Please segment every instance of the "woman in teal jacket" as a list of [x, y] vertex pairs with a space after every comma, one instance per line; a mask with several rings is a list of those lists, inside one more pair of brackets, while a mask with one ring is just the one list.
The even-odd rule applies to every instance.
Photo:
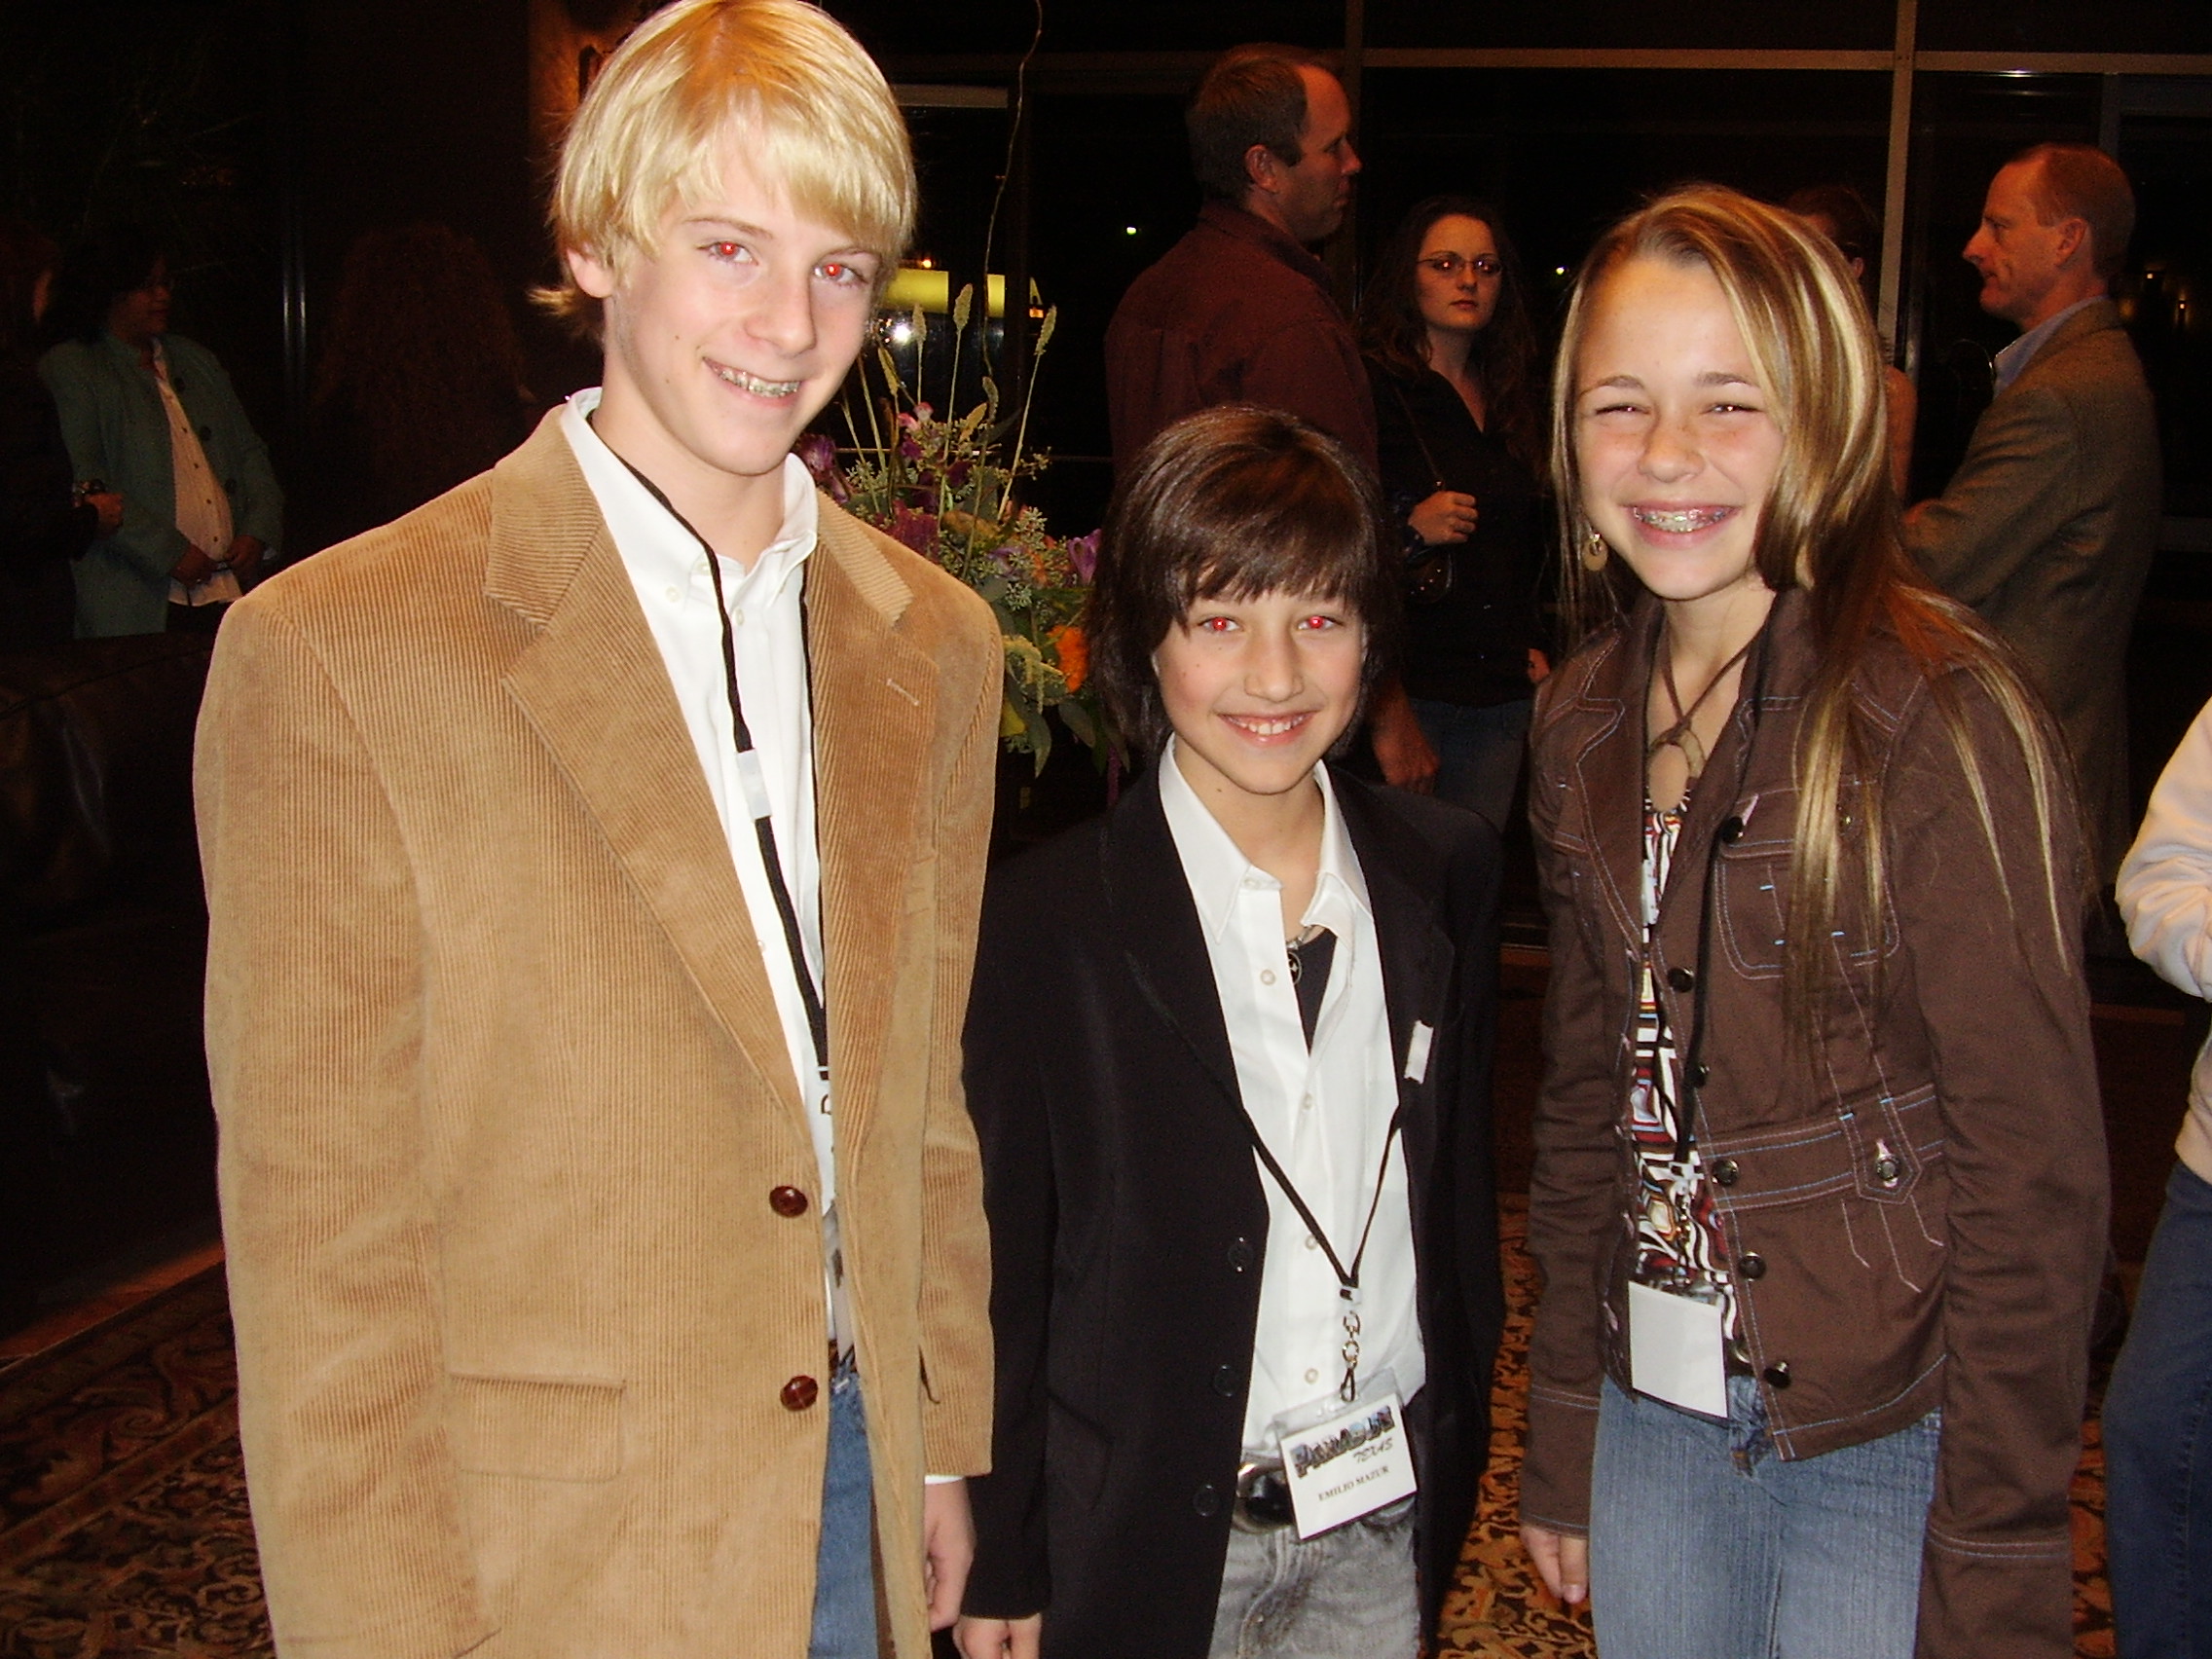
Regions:
[[[124, 498], [123, 522], [115, 534], [94, 540], [75, 566], [78, 637], [163, 633], [188, 606], [171, 598], [213, 580], [221, 593], [223, 571], [243, 587], [275, 551], [280, 532], [282, 498], [266, 454], [219, 362], [203, 347], [166, 331], [169, 294], [166, 259], [150, 240], [120, 233], [88, 244], [65, 268], [57, 307], [74, 304], [73, 334], [43, 356], [39, 370], [53, 393], [77, 479], [98, 481]], [[221, 545], [202, 545], [180, 526], [181, 511], [169, 418], [156, 365], [160, 363], [222, 498], [200, 515], [200, 523], [229, 523]]]

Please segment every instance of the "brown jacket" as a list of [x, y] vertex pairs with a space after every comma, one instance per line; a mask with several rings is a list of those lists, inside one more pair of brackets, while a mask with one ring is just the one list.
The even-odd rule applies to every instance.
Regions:
[[1117, 309], [1104, 344], [1114, 460], [1124, 471], [1143, 445], [1167, 425], [1198, 411], [1238, 401], [1275, 409], [1300, 417], [1342, 441], [1373, 469], [1378, 456], [1376, 414], [1357, 342], [1329, 290], [1326, 267], [1280, 229], [1226, 202], [1208, 202], [1193, 229], [1131, 284]]
[[2109, 886], [2135, 829], [2127, 767], [2125, 659], [2134, 617], [2157, 543], [2161, 497], [2159, 444], [2151, 393], [2117, 307], [2100, 299], [2065, 320], [1981, 416], [1962, 463], [1941, 496], [1917, 506], [1906, 523], [1905, 541], [1938, 586], [1974, 609], [2013, 648], [2060, 724], [2079, 776], [2093, 864]]
[[[2079, 835], [2070, 814], [2053, 826], [2048, 847], [2061, 898], [2053, 915], [2024, 762], [1987, 698], [1961, 674], [1948, 676], [1986, 786], [2001, 872], [1932, 690], [1893, 644], [1873, 649], [1856, 687], [1877, 734], [1873, 767], [1884, 780], [1888, 882], [1879, 932], [1848, 903], [1840, 923], [1840, 982], [1821, 1002], [1818, 1066], [1786, 1059], [1780, 974], [1795, 800], [1792, 762], [1799, 710], [1815, 665], [1802, 594], [1784, 595], [1745, 669], [1745, 693], [1695, 792], [1662, 903], [1654, 955], [1666, 1015], [1683, 1054], [1707, 1021], [1696, 1133], [1737, 1274], [1743, 1326], [1780, 1456], [1802, 1458], [1890, 1433], [1941, 1409], [1939, 1466], [1925, 1546], [1919, 1652], [2026, 1659], [2071, 1653], [2068, 1485], [2079, 1455], [2088, 1321], [2105, 1247], [2107, 1189], [2100, 1111], [2078, 946]], [[1637, 971], [1645, 946], [1640, 896], [1643, 707], [1659, 617], [1648, 600], [1626, 624], [1585, 646], [1541, 688], [1530, 806], [1551, 918], [1552, 965], [1530, 1233], [1546, 1282], [1535, 1329], [1524, 1516], [1568, 1531], [1586, 1528], [1600, 1377], [1627, 1385], [1625, 1216], [1636, 1174], [1621, 1122], [1633, 1068]]]
[[[211, 918], [208, 1023], [250, 1493], [278, 1650], [336, 1659], [787, 1655], [805, 1650], [828, 1419], [821, 1209], [772, 1190], [817, 1191], [816, 1160], [761, 958], [723, 834], [658, 651], [592, 496], [552, 418], [499, 466], [410, 516], [279, 575], [226, 618], [200, 729], [198, 791]], [[960, 1042], [987, 830], [1002, 651], [986, 610], [948, 577], [826, 505], [807, 582], [840, 1214], [870, 1433], [886, 1596], [902, 1659], [927, 1654], [919, 1539], [923, 1474], [982, 1470], [989, 1447], [988, 1258], [976, 1146], [959, 1088]]]

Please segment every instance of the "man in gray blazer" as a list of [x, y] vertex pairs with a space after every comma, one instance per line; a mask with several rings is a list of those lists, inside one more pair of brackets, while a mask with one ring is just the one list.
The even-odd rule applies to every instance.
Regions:
[[1965, 257], [1982, 275], [1981, 307], [2023, 330], [1996, 358], [1996, 396], [1978, 422], [1964, 461], [1942, 496], [1917, 504], [1905, 517], [1905, 542], [1940, 588], [1972, 607], [2020, 656], [2062, 729], [2079, 775], [2088, 846], [2108, 886], [2130, 837], [2124, 676], [2129, 632], [2155, 546], [2160, 503], [2160, 459], [2150, 390], [2108, 288], [2120, 271], [2134, 220], [2133, 193], [2118, 165], [2100, 149], [2077, 144], [2043, 144], [2023, 153], [1997, 172]]

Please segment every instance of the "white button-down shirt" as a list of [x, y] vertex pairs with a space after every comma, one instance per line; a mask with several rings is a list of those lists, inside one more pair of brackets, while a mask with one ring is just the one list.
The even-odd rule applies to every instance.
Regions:
[[[820, 1075], [808, 1019], [739, 771], [713, 579], [700, 542], [646, 490], [591, 427], [588, 418], [600, 402], [598, 387], [571, 395], [561, 424], [616, 544], [665, 665], [726, 837], [813, 1133], [825, 1214], [835, 1194], [829, 1087]], [[746, 569], [721, 558], [745, 719], [759, 760], [777, 850], [815, 985], [825, 986], [811, 717], [801, 599], [803, 571], [817, 539], [818, 502], [804, 463], [791, 456], [782, 473], [784, 519], [776, 537]]]
[[[1246, 858], [1182, 777], [1171, 741], [1158, 767], [1163, 809], [1201, 923], [1245, 1112], [1349, 1270], [1382, 1170], [1382, 1195], [1359, 1272], [1360, 1382], [1387, 1367], [1409, 1400], [1426, 1377], [1416, 1308], [1416, 1271], [1402, 1137], [1385, 1147], [1398, 1094], [1377, 936], [1364, 878], [1338, 811], [1326, 765], [1314, 770], [1325, 802], [1318, 878], [1302, 925], [1327, 927], [1338, 940], [1311, 1044], [1306, 1038], [1286, 958], [1280, 882]], [[1247, 1450], [1273, 1452], [1276, 1416], [1334, 1397], [1343, 1378], [1344, 1304], [1334, 1269], [1277, 1181], [1260, 1166], [1270, 1220], [1243, 1436]]]

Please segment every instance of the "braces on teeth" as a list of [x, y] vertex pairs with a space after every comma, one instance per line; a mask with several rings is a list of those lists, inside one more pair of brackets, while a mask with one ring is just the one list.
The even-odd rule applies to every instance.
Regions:
[[1726, 515], [1724, 511], [1691, 509], [1676, 510], [1649, 510], [1638, 509], [1634, 515], [1641, 522], [1666, 532], [1675, 533], [1687, 533], [1717, 522]]

